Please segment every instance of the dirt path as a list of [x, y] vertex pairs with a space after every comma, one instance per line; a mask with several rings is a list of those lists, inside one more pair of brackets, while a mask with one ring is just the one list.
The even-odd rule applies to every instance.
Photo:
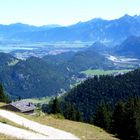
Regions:
[[[30, 129], [31, 130], [32, 130], [38, 133], [39, 136], [40, 134], [40, 139], [43, 139], [41, 138], [44, 134], [44, 138], [46, 139], [50, 139], [48, 140], [53, 139], [53, 140], [55, 139], [59, 139], [63, 140], [61, 139], [69, 140], [67, 139], [72, 140], [78, 140], [80, 139], [70, 133], [57, 129], [54, 128], [49, 126], [43, 125], [33, 121], [27, 119], [9, 111], [1, 110], [0, 111], [0, 116], [5, 118], [15, 123]], [[0, 125], [0, 129], [1, 131], [1, 127]], [[19, 135], [16, 133], [15, 133], [15, 134]], [[22, 133], [20, 130], [19, 131]], [[7, 135], [9, 132], [8, 130], [8, 132]], [[25, 139], [27, 139], [26, 137]], [[34, 139], [33, 137], [32, 139]], [[36, 139], [38, 139], [37, 137]]]
[[26, 140], [33, 139], [47, 139], [47, 137], [43, 135], [36, 133], [32, 132], [19, 128], [14, 127], [3, 123], [0, 123], [0, 133], [14, 137], [21, 139], [28, 139]]

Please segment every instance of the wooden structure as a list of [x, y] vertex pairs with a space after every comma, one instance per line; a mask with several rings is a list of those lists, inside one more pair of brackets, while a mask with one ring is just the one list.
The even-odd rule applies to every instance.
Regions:
[[34, 112], [35, 106], [33, 103], [21, 100], [22, 101], [19, 101], [13, 102], [2, 107], [3, 108], [7, 110], [18, 112], [24, 113], [27, 114], [32, 114]]

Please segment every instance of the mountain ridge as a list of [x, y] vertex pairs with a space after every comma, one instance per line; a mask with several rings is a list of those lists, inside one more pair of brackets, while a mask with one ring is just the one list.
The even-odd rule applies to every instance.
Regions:
[[[21, 29], [18, 31], [11, 29], [13, 32], [8, 31], [4, 28], [5, 26], [1, 24], [0, 29], [1, 29], [0, 33], [2, 36], [2, 28], [5, 32], [5, 29], [9, 34], [4, 33], [5, 37], [9, 39], [14, 39], [28, 41], [39, 41], [43, 42], [58, 41], [78, 41], [76, 40], [83, 41], [94, 41], [113, 42], [117, 42], [119, 43], [127, 38], [128, 36], [135, 35], [137, 36], [140, 35], [140, 19], [138, 15], [133, 16], [125, 15], [125, 16], [112, 20], [106, 20], [99, 18], [95, 18], [91, 20], [84, 22], [79, 22], [79, 23], [68, 26], [63, 26], [61, 27], [57, 26], [53, 28], [48, 27], [44, 26], [37, 27], [35, 26], [29, 26], [25, 28], [25, 26], [23, 27], [27, 30]], [[10, 24], [9, 26], [6, 26], [11, 28]]]

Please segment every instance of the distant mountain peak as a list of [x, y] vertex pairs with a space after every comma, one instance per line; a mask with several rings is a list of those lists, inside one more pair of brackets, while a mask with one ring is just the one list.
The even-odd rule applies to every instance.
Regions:
[[14, 23], [8, 25], [10, 26], [27, 26], [29, 24], [26, 24], [18, 22], [19, 23]]
[[133, 17], [128, 14], [126, 14], [122, 17]]
[[55, 41], [53, 42], [62, 41], [93, 41], [93, 42], [97, 41], [104, 42], [112, 44], [118, 44], [124, 40], [129, 36], [133, 35], [140, 36], [140, 16], [134, 15], [136, 16], [131, 16], [127, 14], [124, 15], [124, 16], [118, 19], [111, 20], [107, 20], [100, 18], [95, 18], [91, 20], [84, 22], [80, 22], [72, 25], [64, 26], [54, 25], [36, 26], [31, 26], [24, 24], [20, 23], [12, 24], [7, 28], [7, 24], [6, 26], [0, 26], [0, 34], [3, 38], [15, 40], [27, 41], [36, 42], [40, 41], [44, 42], [48, 41], [49, 42]]
[[107, 20], [100, 18], [95, 18], [87, 22], [90, 23], [96, 23], [100, 22], [107, 21]]
[[134, 36], [130, 36], [125, 40], [124, 40], [120, 46], [119, 45], [117, 52], [116, 50], [117, 54], [124, 56], [136, 58], [140, 58], [139, 53], [140, 55], [140, 37]]
[[52, 28], [61, 27], [61, 25], [55, 24], [47, 24], [49, 25], [44, 25], [40, 27]]
[[126, 14], [119, 19], [131, 19], [135, 17], [133, 16], [131, 16], [127, 14]]

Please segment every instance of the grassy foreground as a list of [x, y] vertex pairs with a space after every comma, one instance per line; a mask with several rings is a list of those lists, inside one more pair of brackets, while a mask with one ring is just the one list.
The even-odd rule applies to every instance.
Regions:
[[0, 140], [19, 140], [13, 137], [7, 136], [3, 134], [0, 133]]
[[102, 129], [101, 129], [98, 127], [92, 125], [79, 122], [76, 122], [64, 119], [57, 118], [57, 117], [53, 115], [39, 116], [31, 116], [20, 114], [21, 115], [24, 117], [28, 118], [29, 119], [40, 123], [44, 125], [52, 126], [52, 127], [60, 129], [71, 133], [83, 140], [91, 139], [92, 140], [117, 140], [117, 138], [116, 138], [112, 135], [106, 132]]
[[[5, 135], [0, 133], [0, 140], [16, 140], [18, 139]], [[0, 118], [0, 122], [8, 124], [15, 126], [19, 127], [18, 126], [18, 125], [13, 123], [13, 122], [10, 121], [1, 117]], [[5, 105], [5, 103], [1, 103], [0, 101], [0, 107], [4, 105]]]
[[7, 104], [0, 102], [0, 107], [1, 107]]
[[[62, 118], [58, 118], [58, 117], [54, 115], [50, 115], [34, 116], [25, 115], [20, 113], [16, 113], [26, 118], [40, 123], [44, 125], [52, 126], [52, 127], [60, 129], [71, 133], [83, 140], [91, 139], [92, 140], [118, 140], [114, 136], [106, 132], [102, 129], [98, 127], [89, 124], [78, 122], [76, 122], [68, 120]], [[1, 117], [0, 116], [0, 121], [7, 124], [14, 126], [23, 128], [23, 127], [16, 124], [8, 120]], [[0, 135], [0, 139], [5, 140], [9, 140], [16, 139], [2, 134], [1, 134]], [[2, 103], [0, 103], [0, 106], [5, 105]], [[26, 129], [25, 127], [24, 129]]]
[[[20, 128], [25, 128], [11, 121], [0, 116], [0, 122], [3, 123], [8, 124], [12, 126], [14, 126]], [[6, 104], [4, 103], [0, 103], [0, 107]], [[0, 136], [0, 138], [1, 138], [1, 137]]]
[[[0, 116], [0, 123], [4, 123], [15, 127], [20, 128], [27, 130], [29, 130], [29, 129], [19, 125], [11, 121]], [[5, 135], [0, 133], [0, 140], [17, 140], [19, 139], [9, 136]], [[5, 104], [6, 103], [1, 103], [0, 101], [0, 107], [4, 106]]]

